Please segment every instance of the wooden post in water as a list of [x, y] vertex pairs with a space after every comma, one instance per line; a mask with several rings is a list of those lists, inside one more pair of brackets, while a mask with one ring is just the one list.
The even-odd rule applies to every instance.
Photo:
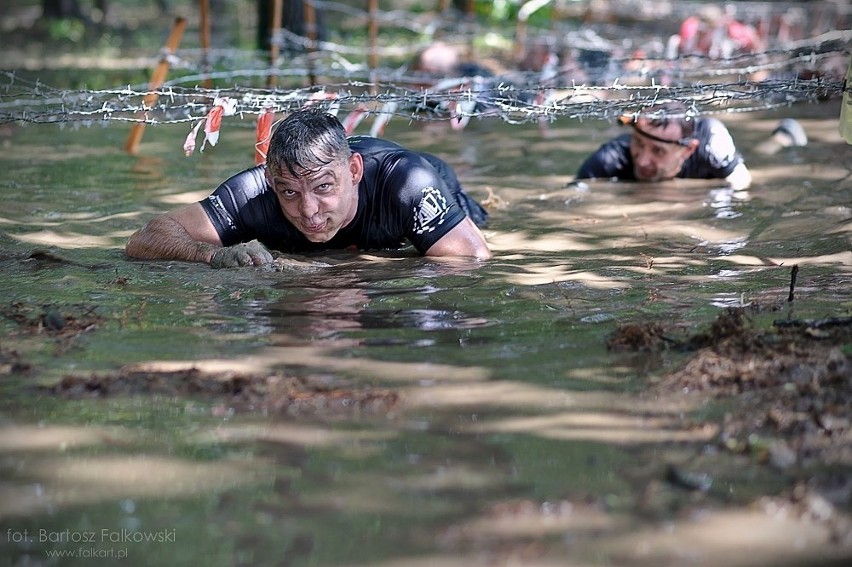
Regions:
[[[209, 0], [200, 0], [200, 42], [202, 50], [202, 67], [205, 73], [210, 73], [210, 64], [209, 53], [211, 32], [210, 27], [211, 27], [209, 13]], [[208, 75], [202, 83], [203, 87], [208, 89], [212, 88], [212, 78]]]
[[271, 37], [270, 46], [270, 74], [267, 79], [267, 87], [275, 87], [277, 82], [275, 71], [280, 53], [280, 41], [281, 21], [283, 14], [283, 0], [274, 0], [272, 7], [272, 18], [269, 32]]
[[313, 54], [315, 50], [315, 43], [318, 37], [317, 20], [313, 0], [303, 0], [305, 30], [310, 43], [307, 47], [307, 60], [310, 86], [316, 85], [316, 77], [314, 71], [313, 58]]
[[[164, 46], [161, 58], [151, 77], [149, 85], [149, 91], [155, 91], [161, 87], [164, 82], [168, 72], [170, 64], [168, 58], [179, 46], [187, 21], [181, 17], [177, 17]], [[133, 125], [125, 144], [125, 150], [131, 154], [136, 154], [144, 132], [145, 124], [140, 122]], [[155, 92], [149, 92], [143, 99], [143, 108], [151, 108], [156, 103], [159, 97]]]
[[368, 66], [374, 71], [378, 66], [377, 42], [378, 30], [378, 0], [368, 0], [368, 16], [369, 54]]
[[[474, 33], [472, 33], [471, 28], [467, 28], [465, 32], [467, 35], [467, 46], [465, 55], [468, 60], [472, 61], [476, 59], [474, 41]], [[464, 18], [466, 24], [473, 24], [476, 18], [475, 9], [475, 0], [466, 0]]]
[[532, 14], [551, 2], [551, 0], [528, 0], [519, 8], [515, 41], [513, 51], [513, 57], [515, 65], [521, 64], [526, 52], [526, 48], [528, 21]]
[[[368, 62], [368, 66], [370, 70], [371, 79], [371, 83], [375, 83], [374, 78], [376, 70], [378, 66], [377, 40], [378, 32], [378, 0], [368, 0], [368, 43], [369, 47]], [[377, 94], [375, 84], [370, 87], [373, 95]]]

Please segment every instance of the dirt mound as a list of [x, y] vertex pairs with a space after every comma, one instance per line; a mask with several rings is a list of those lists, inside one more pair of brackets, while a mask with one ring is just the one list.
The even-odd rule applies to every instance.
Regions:
[[219, 402], [213, 409], [214, 413], [237, 411], [259, 411], [264, 413], [305, 414], [326, 417], [352, 417], [353, 413], [383, 415], [391, 411], [399, 401], [399, 394], [392, 390], [365, 387], [351, 388], [323, 376], [298, 377], [281, 374], [263, 375], [249, 375], [229, 373], [206, 373], [196, 369], [158, 372], [122, 369], [115, 373], [89, 376], [67, 375], [56, 385], [42, 389], [64, 398], [99, 398], [145, 394], [191, 397]]
[[[757, 329], [744, 308], [731, 308], [722, 313], [708, 329], [684, 338], [676, 338], [674, 329], [658, 322], [622, 325], [612, 334], [607, 344], [610, 349], [655, 350], [674, 348], [693, 353], [680, 367], [660, 378], [653, 388], [661, 392], [702, 392], [712, 397], [730, 399], [743, 408], [742, 412], [730, 411], [723, 430], [723, 444], [730, 450], [755, 452], [760, 459], [771, 460], [777, 465], [787, 465], [807, 459], [852, 464], [852, 450], [849, 446], [852, 400], [852, 318], [835, 318], [819, 320], [776, 320], [770, 329]], [[784, 458], [772, 455], [763, 440], [782, 435], [791, 452]]]
[[617, 329], [608, 340], [608, 348], [652, 351], [675, 348], [691, 353], [682, 365], [661, 377], [651, 388], [651, 395], [677, 393], [708, 398], [725, 404], [726, 410], [718, 439], [719, 447], [785, 472], [792, 481], [787, 501], [796, 506], [799, 512], [827, 522], [839, 539], [848, 540], [852, 531], [852, 430], [850, 416], [852, 405], [852, 318], [845, 317], [816, 320], [776, 320], [769, 329], [756, 328], [745, 309], [728, 309], [713, 322], [709, 329], [684, 338], [676, 338], [676, 329], [658, 322], [625, 325]]

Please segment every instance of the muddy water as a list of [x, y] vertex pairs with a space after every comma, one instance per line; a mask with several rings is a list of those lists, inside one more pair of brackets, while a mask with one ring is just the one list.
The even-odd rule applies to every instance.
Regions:
[[[780, 317], [848, 316], [852, 310], [850, 208], [852, 153], [837, 135], [838, 104], [830, 102], [766, 114], [734, 115], [726, 119], [756, 179], [750, 191], [735, 194], [711, 182], [675, 182], [655, 186], [597, 183], [588, 187], [567, 185], [583, 157], [619, 130], [601, 123], [554, 123], [545, 131], [481, 120], [462, 132], [392, 122], [387, 136], [450, 160], [472, 194], [495, 203], [487, 236], [496, 254], [488, 263], [425, 260], [409, 254], [330, 255], [286, 258], [278, 270], [212, 270], [199, 264], [128, 262], [121, 251], [126, 237], [154, 213], [202, 198], [220, 179], [251, 163], [251, 125], [227, 124], [219, 146], [187, 160], [180, 152], [185, 131], [164, 126], [147, 129], [139, 157], [123, 154], [125, 129], [4, 128], [0, 134], [5, 204], [0, 215], [0, 292], [4, 313], [0, 346], [0, 547], [8, 565], [146, 564], [179, 565], [796, 565], [841, 564], [852, 551], [833, 542], [823, 523], [789, 513], [766, 498], [790, 489], [788, 477], [745, 456], [720, 452], [715, 437], [728, 406], [679, 395], [647, 396], [647, 385], [684, 360], [674, 351], [651, 356], [606, 351], [606, 338], [622, 322], [662, 320], [693, 330], [708, 325], [724, 307], [758, 302], [775, 307], [756, 316], [758, 326]], [[318, 384], [396, 394], [395, 403], [292, 404], [288, 409], [231, 404], [228, 399], [161, 390], [110, 395], [57, 396], [47, 389], [67, 377], [108, 376], [123, 372], [169, 373], [193, 368], [219, 376], [279, 374]], [[767, 158], [748, 152], [786, 115], [801, 118], [812, 144]], [[688, 490], [667, 477], [671, 466], [701, 481], [702, 490]], [[787, 303], [791, 265], [800, 266], [795, 301]]]

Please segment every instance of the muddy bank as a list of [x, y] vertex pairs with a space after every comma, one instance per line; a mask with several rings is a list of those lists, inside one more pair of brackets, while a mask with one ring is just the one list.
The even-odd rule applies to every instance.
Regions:
[[[795, 467], [829, 466], [852, 467], [852, 421], [848, 412], [852, 404], [852, 317], [805, 319], [776, 318], [769, 328], [761, 328], [753, 319], [753, 315], [779, 306], [755, 305], [724, 310], [708, 328], [692, 334], [685, 333], [683, 325], [670, 321], [646, 321], [620, 325], [606, 340], [609, 351], [647, 351], [675, 350], [689, 353], [684, 363], [673, 371], [653, 379], [647, 395], [677, 395], [706, 398], [706, 402], [720, 401], [729, 405], [718, 441], [724, 450], [751, 455], [758, 461], [785, 471]], [[193, 368], [172, 371], [143, 369], [133, 364], [105, 373], [68, 373], [55, 384], [37, 386], [40, 392], [70, 399], [144, 395], [190, 396], [213, 401], [230, 411], [297, 414], [350, 415], [354, 412], [377, 414], [392, 412], [405, 402], [392, 388], [374, 388], [330, 375], [289, 376], [280, 372], [269, 374], [243, 374], [232, 371], [214, 372]], [[52, 342], [59, 353], [69, 350], [79, 339], [103, 326], [105, 319], [94, 305], [33, 305], [15, 301], [0, 310], [1, 315], [17, 324], [16, 335]], [[33, 369], [25, 353], [5, 347], [0, 353], [3, 374], [26, 374]]]
[[142, 395], [159, 395], [188, 397], [197, 400], [205, 400], [215, 404], [212, 409], [213, 415], [226, 415], [236, 411], [295, 416], [306, 415], [331, 419], [351, 418], [357, 415], [385, 415], [394, 410], [399, 401], [399, 394], [392, 390], [343, 383], [338, 379], [321, 376], [296, 377], [278, 373], [270, 375], [249, 375], [230, 372], [210, 373], [195, 369], [156, 372], [129, 368], [123, 368], [111, 374], [86, 376], [67, 375], [56, 385], [40, 388], [40, 391], [71, 399]]
[[[725, 409], [713, 448], [743, 456], [755, 463], [774, 469], [787, 479], [788, 490], [777, 496], [766, 496], [755, 504], [769, 512], [794, 514], [827, 525], [833, 540], [844, 545], [852, 544], [852, 437], [849, 409], [852, 405], [852, 317], [799, 320], [778, 318], [766, 329], [754, 322], [754, 314], [773, 306], [755, 305], [725, 310], [707, 329], [689, 336], [671, 322], [632, 323], [620, 326], [607, 340], [611, 350], [657, 351], [674, 348], [690, 353], [683, 364], [655, 380], [644, 395], [692, 399], [698, 407], [716, 403]], [[692, 490], [706, 490], [711, 479], [684, 475], [678, 469], [669, 467], [665, 481]]]

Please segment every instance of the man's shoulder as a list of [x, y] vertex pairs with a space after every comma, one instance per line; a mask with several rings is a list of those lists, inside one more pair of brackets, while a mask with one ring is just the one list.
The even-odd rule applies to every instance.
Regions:
[[232, 175], [227, 181], [234, 179], [257, 180], [261, 180], [265, 183], [265, 178], [266, 164], [260, 164], [242, 170]]
[[435, 165], [428, 159], [429, 155], [403, 146], [392, 141], [364, 136], [353, 136], [348, 139], [353, 152], [361, 154], [364, 159], [364, 175], [362, 179], [362, 186], [366, 186], [373, 190], [389, 190], [393, 193], [397, 193], [410, 183], [412, 176], [422, 178], [425, 172], [434, 175], [438, 175]]
[[704, 136], [708, 137], [714, 134], [721, 133], [728, 134], [728, 127], [720, 120], [711, 116], [700, 117], [696, 122], [696, 134], [700, 137]]
[[351, 150], [363, 154], [376, 154], [385, 152], [408, 151], [404, 147], [397, 143], [389, 140], [361, 135], [355, 135], [347, 138], [348, 143]]
[[600, 145], [597, 150], [588, 156], [582, 165], [577, 175], [586, 178], [619, 176], [621, 171], [625, 168], [629, 158], [630, 133], [626, 133], [608, 140]]
[[[700, 142], [699, 149], [691, 156], [689, 160], [697, 170], [688, 177], [726, 177], [742, 159], [738, 151], [731, 135], [726, 126], [718, 119], [711, 117], [705, 117], [700, 119], [696, 125], [696, 136]], [[709, 167], [710, 173], [704, 170]]]
[[268, 189], [265, 176], [266, 166], [263, 164], [245, 169], [233, 175], [222, 183], [217, 191], [222, 190], [226, 190], [233, 193], [238, 192], [243, 194], [248, 198], [258, 195], [264, 192]]
[[604, 145], [604, 147], [620, 148], [629, 148], [632, 133], [623, 133], [607, 141]]
[[597, 161], [610, 161], [629, 154], [631, 133], [625, 133], [610, 139], [602, 143], [588, 158]]

